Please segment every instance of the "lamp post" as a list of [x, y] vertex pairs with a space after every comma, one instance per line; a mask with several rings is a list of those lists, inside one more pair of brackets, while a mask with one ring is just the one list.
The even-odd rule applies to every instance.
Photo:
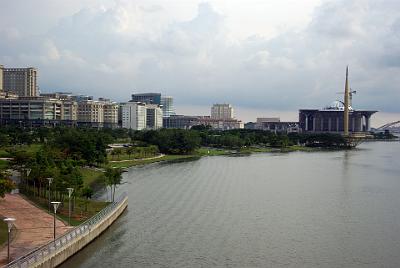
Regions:
[[6, 218], [3, 220], [7, 223], [8, 229], [8, 241], [7, 245], [8, 243], [7, 250], [7, 258], [9, 263], [10, 261], [10, 234], [13, 224], [13, 223], [15, 220], [15, 218], [13, 218], [9, 217], [11, 218]]
[[47, 178], [47, 179], [49, 183], [48, 199], [48, 204], [49, 214], [51, 210], [50, 206], [52, 205], [50, 205], [51, 203], [50, 199], [51, 189], [51, 184], [53, 180], [53, 178]]
[[67, 188], [68, 192], [69, 200], [69, 220], [68, 222], [70, 226], [71, 224], [71, 196], [74, 190], [74, 188]]
[[59, 206], [61, 202], [55, 201], [51, 202], [52, 205], [53, 203], [54, 213], [54, 219], [53, 232], [54, 230], [53, 234], [54, 242], [56, 238], [56, 213]]
[[25, 169], [26, 173], [26, 179], [25, 177], [26, 182], [25, 180], [26, 184], [26, 185], [28, 189], [28, 183], [29, 185], [28, 180], [28, 178], [31, 172], [31, 169], [29, 168], [27, 168]]

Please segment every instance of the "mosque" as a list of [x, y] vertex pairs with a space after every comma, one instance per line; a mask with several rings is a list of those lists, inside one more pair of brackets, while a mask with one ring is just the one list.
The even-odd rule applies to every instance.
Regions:
[[353, 92], [349, 91], [348, 80], [348, 68], [346, 69], [345, 98], [345, 102], [335, 101], [330, 105], [322, 109], [299, 109], [299, 129], [301, 133], [319, 132], [338, 133], [346, 136], [369, 131], [370, 129], [370, 117], [378, 111], [366, 110], [356, 110], [351, 107], [351, 99]]

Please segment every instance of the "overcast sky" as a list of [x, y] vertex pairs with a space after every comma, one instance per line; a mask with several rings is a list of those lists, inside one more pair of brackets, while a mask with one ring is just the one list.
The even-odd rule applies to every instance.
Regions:
[[400, 0], [241, 0], [212, 0], [208, 1], [188, 0], [108, 0], [1, 0], [0, 17], [0, 63], [8, 67], [36, 66], [39, 70], [39, 84], [42, 92], [65, 91], [112, 98], [117, 101], [127, 101], [133, 92], [158, 92], [175, 97], [176, 112], [190, 114], [209, 114], [209, 107], [216, 102], [231, 103], [236, 109], [237, 118], [252, 122], [257, 117], [280, 116], [285, 120], [296, 120], [298, 108], [321, 108], [342, 97], [338, 92], [343, 91], [345, 68], [349, 64], [351, 87], [358, 92], [354, 97], [353, 106], [357, 109], [371, 109], [380, 111], [372, 121], [375, 126], [388, 121], [400, 119]]

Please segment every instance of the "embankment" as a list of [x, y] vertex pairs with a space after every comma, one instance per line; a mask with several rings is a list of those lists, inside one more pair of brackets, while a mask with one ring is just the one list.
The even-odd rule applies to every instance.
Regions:
[[93, 217], [64, 235], [58, 238], [54, 241], [47, 244], [12, 262], [4, 267], [36, 267], [45, 268], [56, 267], [72, 256], [91, 242], [103, 232], [121, 215], [128, 205], [128, 199], [126, 195], [123, 195], [116, 201], [105, 208]]

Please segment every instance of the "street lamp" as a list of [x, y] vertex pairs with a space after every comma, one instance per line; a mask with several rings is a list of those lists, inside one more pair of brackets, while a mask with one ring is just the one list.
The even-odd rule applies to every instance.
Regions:
[[53, 203], [54, 213], [54, 226], [53, 224], [54, 229], [53, 227], [54, 232], [53, 235], [54, 233], [53, 237], [55, 241], [56, 237], [56, 213], [59, 206], [61, 202], [55, 201], [51, 202], [52, 205]]
[[13, 224], [13, 223], [15, 220], [15, 218], [13, 218], [9, 217], [11, 218], [6, 218], [3, 220], [7, 223], [8, 229], [8, 241], [7, 254], [8, 262], [10, 262], [10, 234]]
[[71, 196], [74, 190], [74, 188], [67, 188], [68, 192], [69, 200], [69, 220], [68, 222], [70, 226], [71, 224]]
[[[31, 169], [29, 168], [27, 168], [25, 169], [26, 173], [26, 177], [25, 180], [27, 189], [29, 184], [28, 182], [28, 178], [31, 172]], [[27, 190], [28, 192], [28, 189]]]
[[50, 206], [50, 202], [51, 204], [50, 200], [51, 188], [51, 184], [53, 180], [53, 178], [47, 178], [47, 179], [49, 183], [48, 199], [48, 204], [49, 214], [51, 209]]

